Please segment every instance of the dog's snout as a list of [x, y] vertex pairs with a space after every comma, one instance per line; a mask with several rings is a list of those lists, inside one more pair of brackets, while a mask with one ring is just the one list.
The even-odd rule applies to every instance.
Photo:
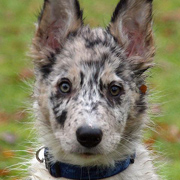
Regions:
[[101, 142], [103, 134], [102, 130], [98, 128], [93, 128], [88, 126], [84, 126], [79, 128], [78, 128], [76, 132], [77, 139], [79, 143], [83, 146], [87, 148], [92, 148], [96, 146]]

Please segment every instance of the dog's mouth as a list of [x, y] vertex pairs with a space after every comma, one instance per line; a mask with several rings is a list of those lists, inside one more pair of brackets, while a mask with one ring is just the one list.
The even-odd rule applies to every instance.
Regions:
[[84, 158], [90, 158], [94, 156], [98, 156], [96, 154], [90, 153], [83, 153], [78, 155]]
[[66, 160], [65, 158], [64, 161], [69, 163], [72, 164], [84, 166], [88, 166], [96, 164], [100, 164], [98, 163], [105, 160], [103, 159], [106, 159], [103, 154], [98, 151], [94, 149], [95, 150], [89, 150], [85, 149], [83, 150], [77, 149], [79, 150], [68, 153], [69, 155], [66, 156]]
[[96, 158], [102, 155], [100, 154], [96, 154], [98, 153], [94, 154], [96, 153], [84, 152], [82, 153], [78, 153], [75, 155], [81, 158], [86, 159], [92, 158], [90, 159]]

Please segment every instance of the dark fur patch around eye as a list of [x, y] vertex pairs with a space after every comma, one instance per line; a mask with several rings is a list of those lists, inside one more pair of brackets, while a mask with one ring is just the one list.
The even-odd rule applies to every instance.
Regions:
[[57, 122], [63, 127], [64, 127], [64, 124], [67, 118], [67, 111], [65, 110], [63, 111], [62, 111], [61, 115], [60, 115], [57, 117], [56, 118]]

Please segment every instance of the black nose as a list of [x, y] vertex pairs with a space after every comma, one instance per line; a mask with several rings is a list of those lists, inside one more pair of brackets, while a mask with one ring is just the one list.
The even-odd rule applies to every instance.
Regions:
[[101, 129], [95, 128], [97, 129], [87, 126], [83, 126], [85, 127], [81, 127], [77, 129], [76, 134], [78, 142], [83, 146], [88, 148], [92, 148], [96, 146], [101, 142], [103, 134]]

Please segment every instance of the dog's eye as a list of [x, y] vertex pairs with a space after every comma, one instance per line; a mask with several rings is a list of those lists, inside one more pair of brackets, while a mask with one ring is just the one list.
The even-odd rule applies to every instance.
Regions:
[[71, 92], [71, 85], [69, 81], [63, 81], [59, 84], [59, 88], [60, 92], [66, 94]]
[[122, 95], [124, 91], [123, 87], [115, 85], [111, 85], [109, 89], [109, 91], [112, 96], [116, 96], [116, 97], [121, 95], [121, 93]]

